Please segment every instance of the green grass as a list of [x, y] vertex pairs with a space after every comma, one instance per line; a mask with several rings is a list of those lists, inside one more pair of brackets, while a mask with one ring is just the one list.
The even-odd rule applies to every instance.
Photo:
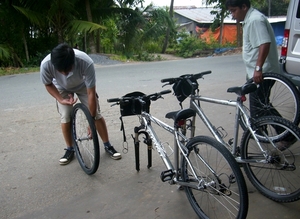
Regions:
[[18, 68], [9, 67], [7, 68], [2, 68], [1, 66], [0, 71], [0, 76], [11, 75], [15, 74], [19, 74], [35, 72], [39, 72], [40, 67], [34, 67]]

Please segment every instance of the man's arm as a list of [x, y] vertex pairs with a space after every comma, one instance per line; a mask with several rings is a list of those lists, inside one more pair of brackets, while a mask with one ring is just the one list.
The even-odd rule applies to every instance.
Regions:
[[87, 88], [88, 100], [89, 110], [93, 118], [94, 117], [96, 116], [97, 105], [96, 102], [96, 87], [92, 87], [94, 88]]
[[[270, 43], [264, 43], [259, 46], [259, 49], [258, 58], [256, 62], [256, 66], [262, 67], [269, 53], [270, 47]], [[258, 71], [254, 70], [253, 79], [254, 82], [258, 84], [259, 83], [261, 83], [263, 79], [262, 75], [262, 71]]]
[[50, 95], [54, 97], [59, 103], [67, 105], [72, 105], [76, 103], [78, 98], [74, 99], [74, 96], [71, 94], [69, 94], [69, 98], [67, 99], [63, 99], [63, 98], [59, 93], [56, 87], [51, 83], [52, 84], [45, 85], [46, 89]]

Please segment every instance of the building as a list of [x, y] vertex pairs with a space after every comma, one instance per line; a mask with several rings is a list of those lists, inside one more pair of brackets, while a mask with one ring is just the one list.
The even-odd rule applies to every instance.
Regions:
[[[204, 35], [207, 39], [208, 34], [216, 39], [220, 36], [220, 30], [217, 29], [215, 33], [209, 33], [206, 31], [210, 31], [209, 28], [214, 21], [215, 15], [211, 14], [212, 10], [217, 10], [212, 7], [205, 7], [197, 8], [194, 6], [187, 7], [174, 7], [174, 18], [179, 26], [178, 31], [183, 30], [190, 33], [192, 35], [199, 36], [200, 37]], [[231, 37], [234, 35], [236, 36], [236, 21], [231, 18], [231, 14], [224, 19], [224, 33], [223, 31], [224, 42], [228, 41], [232, 42], [232, 39], [236, 39], [236, 37]], [[278, 44], [281, 44], [284, 28], [286, 17], [275, 17], [269, 18], [269, 21], [273, 27]]]

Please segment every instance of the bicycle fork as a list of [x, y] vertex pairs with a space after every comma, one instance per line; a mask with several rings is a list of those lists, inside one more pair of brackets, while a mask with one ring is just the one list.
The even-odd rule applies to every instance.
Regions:
[[[165, 180], [165, 181], [169, 180], [168, 177], [172, 178], [173, 174], [170, 173], [173, 172], [174, 168], [162, 145], [157, 139], [159, 139], [158, 138], [151, 126], [144, 127], [146, 126], [142, 125], [138, 127], [135, 127], [134, 131], [135, 133], [134, 141], [135, 147], [135, 152], [136, 170], [138, 171], [140, 170], [139, 155], [139, 146], [140, 142], [139, 139], [139, 135], [144, 134], [145, 136], [144, 141], [143, 141], [148, 147], [147, 146], [148, 156], [148, 163], [147, 167], [150, 168], [152, 165], [152, 150], [154, 145], [159, 155], [163, 161], [167, 169]], [[168, 175], [169, 172], [169, 177]]]

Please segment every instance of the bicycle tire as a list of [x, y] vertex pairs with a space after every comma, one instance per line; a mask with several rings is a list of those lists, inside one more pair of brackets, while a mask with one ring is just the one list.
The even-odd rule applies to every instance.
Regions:
[[[185, 186], [184, 187], [187, 197], [196, 214], [201, 218], [208, 218], [212, 219], [223, 218], [246, 218], [248, 210], [248, 196], [246, 184], [242, 173], [238, 164], [230, 152], [222, 145], [213, 138], [205, 136], [198, 136], [191, 139], [187, 144], [189, 161], [193, 167], [198, 177], [195, 179], [191, 173], [190, 175], [191, 169], [186, 159], [182, 158], [181, 167], [182, 165], [182, 180], [185, 182], [192, 183], [196, 185], [200, 185], [199, 183], [204, 183], [203, 188], [197, 189]], [[214, 175], [211, 170], [212, 170], [216, 173]]]
[[[249, 130], [245, 131], [241, 140], [241, 156], [242, 160], [249, 160], [249, 162], [243, 164], [245, 173], [250, 181], [260, 193], [272, 200], [279, 202], [292, 202], [300, 199], [300, 169], [298, 168], [300, 161], [300, 129], [294, 124], [287, 120], [280, 117], [272, 116], [258, 118], [254, 125], [256, 134], [260, 130], [265, 130], [264, 132], [268, 135], [269, 140], [257, 135], [262, 148], [265, 152], [265, 154], [262, 153]], [[289, 134], [290, 143], [287, 144], [286, 138], [287, 134], [280, 137], [274, 130], [277, 126], [285, 129]], [[285, 148], [283, 143], [287, 146]], [[275, 148], [272, 144], [276, 146]]]
[[81, 167], [86, 174], [90, 175], [94, 174], [97, 170], [99, 166], [100, 158], [100, 154], [99, 143], [94, 119], [92, 117], [87, 107], [83, 103], [78, 103], [73, 107], [72, 118], [72, 132], [74, 144], [75, 152], [78, 161]]
[[[282, 75], [275, 73], [268, 72], [263, 74], [263, 81], [271, 80], [275, 81], [270, 91], [265, 90], [262, 92], [266, 95], [270, 93], [270, 102], [267, 104], [263, 104], [257, 97], [257, 102], [260, 106], [260, 111], [257, 117], [273, 115], [278, 116], [273, 113], [277, 111], [283, 118], [284, 118], [292, 122], [296, 125], [298, 125], [300, 121], [300, 95], [299, 91], [295, 85], [287, 78]], [[244, 130], [248, 129], [242, 116], [240, 118], [240, 124], [243, 129]], [[253, 78], [249, 82], [253, 83]]]

